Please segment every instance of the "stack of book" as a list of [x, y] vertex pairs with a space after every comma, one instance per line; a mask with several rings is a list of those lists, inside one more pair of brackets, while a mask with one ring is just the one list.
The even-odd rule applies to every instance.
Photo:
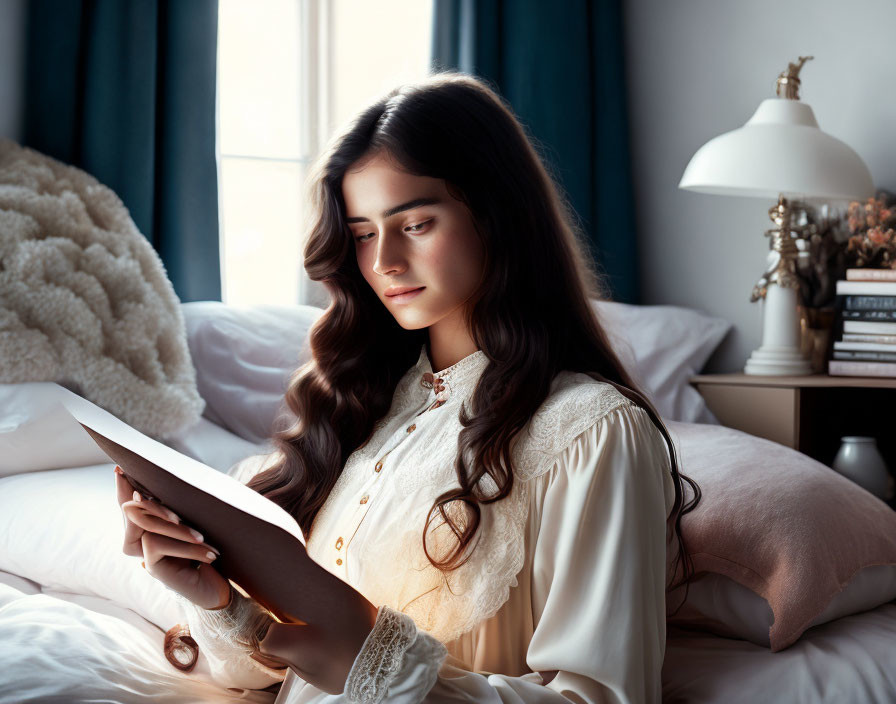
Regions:
[[829, 375], [896, 377], [896, 269], [865, 269], [847, 269], [846, 280], [836, 281], [836, 305], [838, 313], [831, 358], [828, 364]]

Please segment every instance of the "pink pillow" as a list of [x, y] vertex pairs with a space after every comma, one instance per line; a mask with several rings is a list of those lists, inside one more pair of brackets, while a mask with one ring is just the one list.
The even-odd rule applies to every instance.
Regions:
[[[896, 512], [879, 499], [826, 466], [788, 447], [722, 426], [665, 421], [679, 452], [682, 471], [699, 483], [703, 496], [696, 510], [682, 517], [683, 537], [692, 556], [696, 573], [710, 572], [728, 577], [763, 598], [775, 616], [768, 635], [773, 653], [789, 646], [826, 611], [834, 598], [865, 568], [877, 565], [896, 565]], [[879, 584], [878, 604], [865, 603], [864, 609], [892, 600], [892, 583], [883, 570]], [[668, 599], [672, 611], [680, 601], [679, 591]], [[686, 484], [687, 500], [693, 496]]]
[[[687, 601], [676, 611], [678, 605], [684, 597], [685, 587], [680, 587], [667, 597], [667, 621], [676, 626], [708, 632], [725, 637], [746, 640], [766, 648], [770, 647], [769, 633], [774, 621], [774, 615], [767, 601], [743, 585], [721, 574], [706, 572], [694, 576], [688, 584]], [[867, 611], [896, 599], [896, 565], [874, 565], [860, 570], [846, 586], [830, 602], [823, 612], [812, 620], [806, 630], [842, 617]]]

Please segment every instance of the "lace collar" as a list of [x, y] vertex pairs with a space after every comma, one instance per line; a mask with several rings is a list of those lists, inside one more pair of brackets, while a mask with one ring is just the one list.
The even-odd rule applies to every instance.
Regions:
[[484, 351], [478, 349], [442, 371], [434, 372], [427, 351], [427, 345], [425, 342], [421, 347], [419, 358], [412, 371], [413, 378], [424, 388], [432, 388], [437, 399], [444, 401], [451, 397], [468, 398], [472, 393], [489, 360]]

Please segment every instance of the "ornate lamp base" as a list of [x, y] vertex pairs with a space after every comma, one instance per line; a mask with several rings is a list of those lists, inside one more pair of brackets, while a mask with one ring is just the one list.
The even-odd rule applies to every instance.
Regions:
[[771, 283], [766, 290], [763, 324], [763, 341], [761, 346], [751, 354], [744, 369], [744, 374], [763, 375], [800, 375], [813, 373], [810, 361], [801, 354], [800, 324], [797, 306], [797, 290]]
[[799, 356], [799, 352], [788, 349], [779, 350], [760, 348], [752, 353], [745, 366], [744, 373], [755, 375], [804, 375], [813, 373], [809, 361]]

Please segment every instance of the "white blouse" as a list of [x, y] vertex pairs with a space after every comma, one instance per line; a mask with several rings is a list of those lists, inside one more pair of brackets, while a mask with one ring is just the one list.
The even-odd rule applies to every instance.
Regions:
[[[550, 394], [513, 444], [514, 486], [503, 500], [484, 505], [471, 559], [444, 578], [423, 553], [422, 536], [427, 514], [436, 496], [458, 485], [454, 469], [461, 403], [469, 399], [488, 360], [480, 350], [434, 375], [424, 344], [418, 361], [398, 383], [389, 413], [376, 424], [370, 440], [351, 455], [306, 539], [308, 555], [379, 607], [376, 623], [356, 659], [342, 695], [327, 695], [288, 670], [272, 670], [252, 659], [241, 633], [261, 607], [239, 595], [229, 609], [208, 612], [184, 600], [191, 632], [222, 686], [261, 689], [283, 680], [276, 704], [335, 702], [659, 702], [666, 632], [665, 586], [672, 533], [667, 521], [675, 497], [667, 445], [647, 413], [611, 386], [581, 373], [561, 372], [553, 381]], [[457, 539], [436, 512], [428, 532], [427, 547], [434, 556], [447, 555]], [[249, 458], [231, 468], [230, 474], [244, 482], [276, 458], [272, 455]], [[497, 487], [487, 474], [479, 483], [488, 495]]]

